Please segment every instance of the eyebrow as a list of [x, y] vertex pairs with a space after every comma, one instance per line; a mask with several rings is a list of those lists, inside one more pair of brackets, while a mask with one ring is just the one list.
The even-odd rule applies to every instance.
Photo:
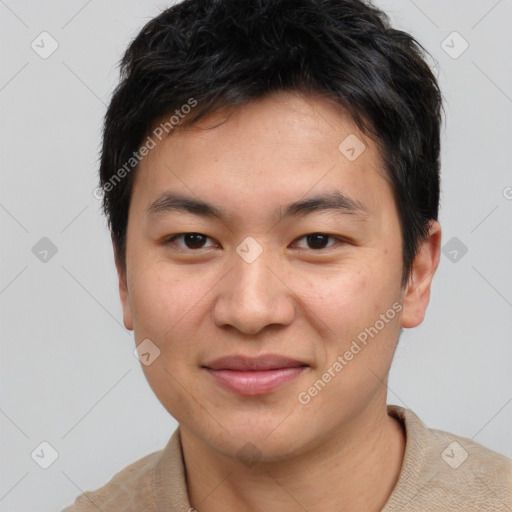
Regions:
[[[291, 203], [285, 206], [281, 219], [292, 217], [303, 217], [315, 212], [330, 211], [341, 214], [366, 216], [369, 212], [368, 208], [361, 202], [346, 195], [337, 190], [333, 190]], [[184, 212], [207, 218], [217, 218], [221, 220], [229, 217], [228, 212], [221, 207], [208, 203], [203, 200], [172, 191], [164, 193], [148, 206], [147, 214], [150, 218], [173, 212]]]

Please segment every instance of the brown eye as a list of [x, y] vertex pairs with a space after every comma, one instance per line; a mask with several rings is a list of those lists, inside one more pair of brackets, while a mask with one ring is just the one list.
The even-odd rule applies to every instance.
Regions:
[[314, 233], [306, 235], [298, 239], [300, 240], [305, 239], [307, 245], [306, 249], [321, 250], [332, 246], [334, 244], [327, 245], [329, 239], [336, 239], [331, 235], [320, 233]]
[[[205, 244], [209, 237], [203, 234], [199, 233], [182, 233], [174, 236], [167, 240], [166, 244], [175, 244], [181, 248], [194, 250], [195, 249], [200, 249], [205, 248]], [[175, 241], [179, 239], [182, 239], [185, 245], [177, 244]], [[210, 245], [206, 247], [211, 247]]]

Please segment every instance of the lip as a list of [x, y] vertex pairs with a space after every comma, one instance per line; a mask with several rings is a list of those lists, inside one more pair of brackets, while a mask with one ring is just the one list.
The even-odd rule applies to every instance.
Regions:
[[279, 355], [269, 355], [253, 358], [237, 355], [217, 359], [203, 366], [219, 385], [237, 394], [251, 396], [269, 393], [298, 377], [309, 365], [294, 359]]
[[297, 360], [280, 355], [268, 354], [254, 358], [241, 355], [237, 355], [222, 357], [204, 365], [207, 368], [214, 370], [229, 370], [246, 371], [269, 370], [306, 366], [306, 364]]

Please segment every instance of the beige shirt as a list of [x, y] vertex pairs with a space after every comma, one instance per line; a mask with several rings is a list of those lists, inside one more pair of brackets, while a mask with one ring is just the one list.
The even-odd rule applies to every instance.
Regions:
[[[512, 460], [480, 445], [469, 439], [426, 427], [411, 410], [388, 404], [388, 413], [398, 419], [404, 427], [406, 435], [406, 446], [403, 462], [397, 483], [382, 512], [449, 512], [453, 511], [474, 512], [512, 512]], [[74, 504], [61, 512], [143, 512], [187, 512], [192, 508], [188, 499], [183, 458], [180, 441], [180, 431], [179, 426], [171, 437], [165, 449], [150, 454], [131, 464], [114, 476], [106, 485], [92, 492], [86, 492], [77, 498]]]

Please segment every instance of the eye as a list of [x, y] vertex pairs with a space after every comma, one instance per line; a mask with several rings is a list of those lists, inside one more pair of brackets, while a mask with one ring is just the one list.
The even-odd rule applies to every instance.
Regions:
[[326, 234], [322, 233], [311, 233], [303, 236], [298, 239], [299, 240], [305, 239], [307, 244], [309, 244], [313, 247], [305, 247], [306, 249], [310, 248], [315, 250], [324, 249], [330, 247], [336, 243], [326, 246], [327, 240], [330, 238], [334, 240], [338, 240], [339, 242], [343, 243], [343, 241], [331, 235]]
[[[211, 238], [203, 234], [193, 232], [195, 233], [183, 233], [175, 235], [169, 238], [165, 241], [165, 245], [173, 244], [183, 249], [188, 249], [192, 250], [205, 248], [205, 243], [207, 239]], [[185, 245], [185, 246], [176, 243], [175, 241], [181, 239], [182, 239]], [[216, 246], [215, 245], [211, 246], [206, 246], [206, 248]]]
[[[164, 245], [174, 245], [181, 249], [188, 250], [194, 250], [207, 248], [217, 246], [214, 244], [209, 246], [205, 244], [207, 240], [212, 240], [209, 236], [200, 233], [193, 232], [189, 233], [182, 233], [172, 236], [164, 241]], [[316, 251], [332, 247], [337, 241], [340, 243], [344, 243], [344, 241], [334, 236], [323, 233], [311, 233], [298, 238], [294, 245], [297, 245], [299, 240], [304, 240], [309, 247], [298, 247], [301, 249], [312, 249]], [[328, 246], [328, 241], [330, 239], [334, 242]], [[180, 239], [185, 245], [176, 242]]]

